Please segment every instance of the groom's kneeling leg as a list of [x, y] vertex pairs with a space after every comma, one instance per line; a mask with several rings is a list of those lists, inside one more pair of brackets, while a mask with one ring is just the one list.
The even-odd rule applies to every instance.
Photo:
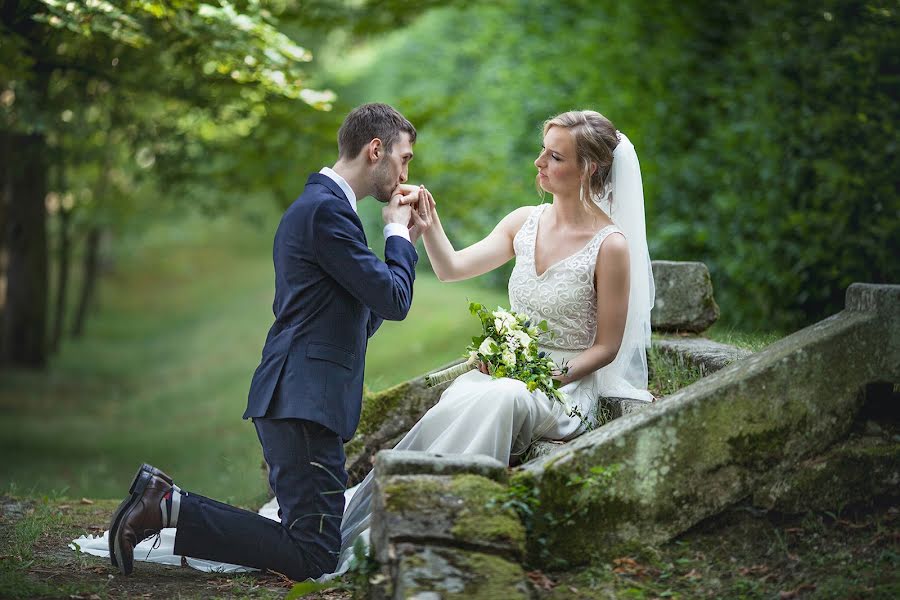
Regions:
[[295, 419], [255, 419], [254, 421], [270, 470], [269, 479], [279, 504], [282, 523], [302, 553], [324, 573], [333, 571], [337, 565], [341, 541], [340, 526], [344, 508], [344, 493], [347, 481], [343, 441], [336, 433], [316, 423]]
[[343, 443], [339, 436], [323, 427], [305, 421], [254, 419], [270, 472], [270, 481], [281, 506], [281, 523], [241, 509], [189, 492], [182, 494], [175, 543], [175, 554], [277, 571], [296, 581], [335, 571], [340, 545], [340, 526], [344, 505], [343, 493], [347, 479]]

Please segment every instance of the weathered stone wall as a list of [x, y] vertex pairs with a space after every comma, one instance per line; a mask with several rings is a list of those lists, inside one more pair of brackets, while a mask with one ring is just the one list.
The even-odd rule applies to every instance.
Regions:
[[[540, 501], [529, 550], [536, 552], [539, 539], [549, 555], [576, 564], [585, 562], [595, 553], [618, 553], [632, 543], [660, 543], [750, 494], [776, 469], [794, 465], [820, 452], [846, 435], [862, 403], [862, 386], [873, 381], [900, 382], [900, 286], [852, 286], [847, 293], [847, 310], [784, 339], [693, 384], [669, 398], [584, 435], [557, 452], [524, 465], [518, 477], [534, 485]], [[610, 476], [586, 493], [572, 494], [573, 483], [589, 478], [598, 466]], [[562, 522], [558, 516], [578, 513], [578, 517]]]

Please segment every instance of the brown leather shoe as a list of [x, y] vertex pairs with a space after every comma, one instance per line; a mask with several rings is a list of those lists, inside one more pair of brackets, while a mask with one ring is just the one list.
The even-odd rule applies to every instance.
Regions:
[[109, 534], [110, 557], [113, 565], [118, 567], [125, 576], [133, 571], [133, 549], [140, 541], [160, 532], [163, 526], [162, 512], [160, 506], [164, 496], [173, 487], [171, 478], [155, 468], [145, 465], [140, 468], [129, 491], [130, 495], [121, 504], [112, 517]]

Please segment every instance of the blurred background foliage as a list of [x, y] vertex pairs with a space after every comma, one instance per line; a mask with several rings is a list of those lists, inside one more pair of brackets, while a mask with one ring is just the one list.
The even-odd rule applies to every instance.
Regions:
[[[897, 103], [900, 80], [900, 4], [895, 0], [613, 2], [580, 0], [412, 1], [396, 0], [0, 0], [0, 390], [0, 446], [3, 478], [48, 491], [63, 483], [75, 493], [115, 496], [134, 463], [152, 456], [213, 496], [251, 503], [260, 494], [258, 444], [249, 425], [238, 420], [271, 316], [271, 240], [280, 212], [299, 195], [309, 173], [336, 160], [336, 132], [345, 113], [362, 102], [388, 101], [407, 115], [420, 131], [410, 177], [433, 190], [446, 229], [457, 248], [475, 242], [516, 206], [538, 203], [533, 167], [544, 119], [573, 107], [600, 110], [631, 138], [642, 162], [651, 253], [657, 259], [704, 261], [710, 268], [726, 334], [790, 332], [840, 310], [851, 281], [900, 282]], [[455, 357], [468, 340], [466, 300], [502, 303], [508, 269], [462, 284], [441, 284], [429, 275], [423, 249], [415, 303], [407, 322], [386, 324], [372, 342], [366, 384], [376, 390], [425, 372]], [[379, 252], [381, 221], [376, 201], [359, 203], [373, 247]], [[147, 414], [173, 414], [161, 435], [146, 426]]]
[[898, 197], [898, 85], [900, 74], [899, 3], [837, 0], [816, 3], [771, 1], [671, 2], [648, 0], [627, 3], [570, 1], [547, 4], [534, 0], [518, 0], [434, 11], [376, 44], [361, 47], [331, 69], [342, 99], [352, 104], [375, 98], [394, 103], [418, 125], [420, 133], [414, 174], [433, 188], [452, 239], [460, 246], [479, 239], [504, 213], [519, 205], [536, 201], [533, 160], [540, 146], [540, 125], [546, 117], [571, 108], [593, 108], [607, 115], [634, 143], [642, 161], [651, 256], [662, 259], [704, 261], [710, 268], [725, 321], [741, 326], [793, 330], [842, 309], [844, 289], [853, 281], [900, 281], [900, 201]]
[[[412, 176], [433, 189], [452, 240], [460, 247], [477, 240], [513, 207], [539, 201], [532, 182], [542, 120], [571, 107], [599, 109], [633, 140], [643, 162], [652, 257], [703, 261], [710, 266], [725, 320], [740, 327], [797, 328], [841, 309], [844, 290], [851, 281], [898, 281], [898, 233], [898, 3], [894, 0], [664, 2], [651, 0], [624, 3], [565, 0], [549, 6], [536, 0], [442, 2], [249, 0], [233, 3], [124, 1], [3, 0], [0, 34], [0, 130], [5, 192], [0, 217], [6, 297], [4, 355], [10, 362], [43, 365], [42, 340], [62, 335], [37, 308], [50, 303], [50, 288], [66, 296], [68, 278], [50, 287], [47, 263], [69, 265], [71, 253], [87, 255], [85, 283], [92, 287], [102, 240], [126, 237], [154, 220], [180, 218], [187, 212], [232, 213], [259, 222], [269, 205], [285, 206], [299, 194], [307, 172], [335, 160], [334, 133], [346, 111], [364, 101], [387, 101], [402, 110], [421, 131]], [[81, 290], [74, 330], [81, 331], [93, 289]], [[19, 215], [45, 198], [49, 215]], [[488, 279], [501, 288], [508, 270]], [[377, 206], [363, 211], [375, 227]], [[31, 232], [51, 228], [47, 240]]]

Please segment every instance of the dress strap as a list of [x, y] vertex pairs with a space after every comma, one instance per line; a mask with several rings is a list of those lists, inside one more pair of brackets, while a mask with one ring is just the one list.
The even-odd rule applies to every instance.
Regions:
[[514, 239], [514, 246], [517, 257], [533, 259], [534, 240], [540, 216], [548, 205], [546, 203], [535, 206], [517, 233]]
[[616, 233], [620, 233], [624, 234], [616, 225], [612, 224], [602, 228], [596, 233], [594, 239], [588, 244], [592, 246], [589, 253], [593, 257], [593, 262], [595, 265], [599, 250], [604, 240], [608, 238], [610, 234]]

